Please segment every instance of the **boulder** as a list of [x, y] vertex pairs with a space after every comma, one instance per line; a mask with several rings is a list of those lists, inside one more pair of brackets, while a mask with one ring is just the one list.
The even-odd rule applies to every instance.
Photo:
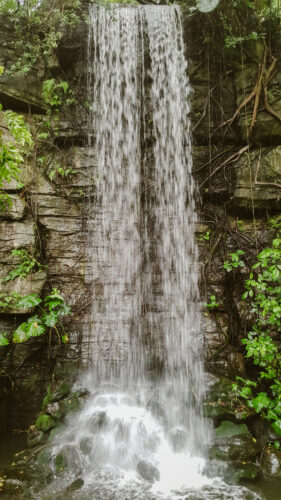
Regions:
[[275, 449], [271, 447], [267, 447], [264, 451], [262, 455], [261, 468], [262, 474], [267, 478], [277, 479], [280, 480], [281, 476], [281, 451], [275, 450]]
[[262, 445], [253, 438], [245, 424], [235, 424], [229, 421], [223, 421], [219, 427], [215, 431], [215, 442], [210, 451], [211, 458], [215, 458], [220, 460], [237, 461], [249, 461], [261, 451]]
[[29, 429], [27, 437], [27, 446], [30, 448], [35, 446], [42, 442], [43, 439], [45, 435], [43, 431], [41, 430], [40, 430], [34, 426], [31, 426]]
[[137, 464], [136, 469], [140, 476], [144, 479], [149, 482], [153, 482], [159, 480], [160, 478], [160, 474], [158, 469], [152, 464], [148, 461], [144, 460], [140, 460]]
[[271, 212], [280, 211], [281, 206], [280, 187], [274, 187], [274, 183], [281, 185], [281, 146], [264, 148], [260, 157], [260, 150], [254, 150], [249, 153], [242, 155], [235, 168], [236, 177], [233, 195], [229, 203], [229, 207], [238, 213], [243, 212], [252, 215], [253, 208], [260, 213], [264, 213], [264, 210]]

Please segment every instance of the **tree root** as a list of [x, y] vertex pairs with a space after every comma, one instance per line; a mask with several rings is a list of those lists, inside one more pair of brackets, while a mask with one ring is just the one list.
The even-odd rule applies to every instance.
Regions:
[[203, 182], [201, 183], [200, 188], [201, 189], [205, 183], [209, 180], [223, 167], [229, 164], [229, 163], [233, 163], [234, 161], [238, 161], [242, 154], [248, 150], [250, 146], [248, 145], [240, 149], [239, 151], [232, 155], [228, 158], [211, 172]]

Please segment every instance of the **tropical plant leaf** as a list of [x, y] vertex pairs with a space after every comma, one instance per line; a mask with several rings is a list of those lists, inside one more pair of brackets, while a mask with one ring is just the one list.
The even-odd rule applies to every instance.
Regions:
[[27, 309], [39, 305], [42, 301], [38, 295], [36, 294], [31, 294], [24, 297], [23, 297], [17, 302], [16, 307], [19, 308]]
[[276, 434], [277, 434], [281, 436], [281, 420], [277, 420], [271, 424], [271, 426]]

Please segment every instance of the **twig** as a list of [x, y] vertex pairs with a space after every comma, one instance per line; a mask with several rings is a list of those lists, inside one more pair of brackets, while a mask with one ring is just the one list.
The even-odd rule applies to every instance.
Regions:
[[200, 188], [209, 180], [211, 179], [216, 172], [229, 163], [235, 160], [238, 160], [243, 153], [249, 149], [249, 145], [246, 146], [242, 148], [237, 152], [226, 160], [212, 171], [205, 180], [201, 183]]
[[261, 66], [257, 84], [256, 85], [256, 90], [254, 107], [250, 128], [249, 133], [250, 137], [252, 133], [256, 122], [258, 110], [258, 106], [259, 106], [261, 92], [262, 86], [263, 76], [265, 69], [267, 53], [267, 48], [265, 44], [264, 50], [263, 61]]

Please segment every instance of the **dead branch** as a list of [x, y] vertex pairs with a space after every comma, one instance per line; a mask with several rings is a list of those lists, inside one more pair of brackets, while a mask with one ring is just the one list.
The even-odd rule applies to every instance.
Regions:
[[239, 160], [240, 156], [246, 151], [249, 150], [249, 145], [242, 147], [238, 152], [237, 152], [228, 158], [211, 172], [203, 182], [201, 183], [200, 188], [203, 187], [204, 184], [214, 176], [216, 172], [228, 164], [233, 162], [237, 160]]
[[261, 66], [257, 83], [255, 87], [256, 91], [255, 96], [255, 100], [253, 113], [250, 127], [249, 134], [251, 137], [256, 121], [257, 117], [258, 109], [262, 87], [263, 76], [264, 74], [266, 63], [267, 53], [267, 49], [266, 44], [264, 48], [263, 61]]

